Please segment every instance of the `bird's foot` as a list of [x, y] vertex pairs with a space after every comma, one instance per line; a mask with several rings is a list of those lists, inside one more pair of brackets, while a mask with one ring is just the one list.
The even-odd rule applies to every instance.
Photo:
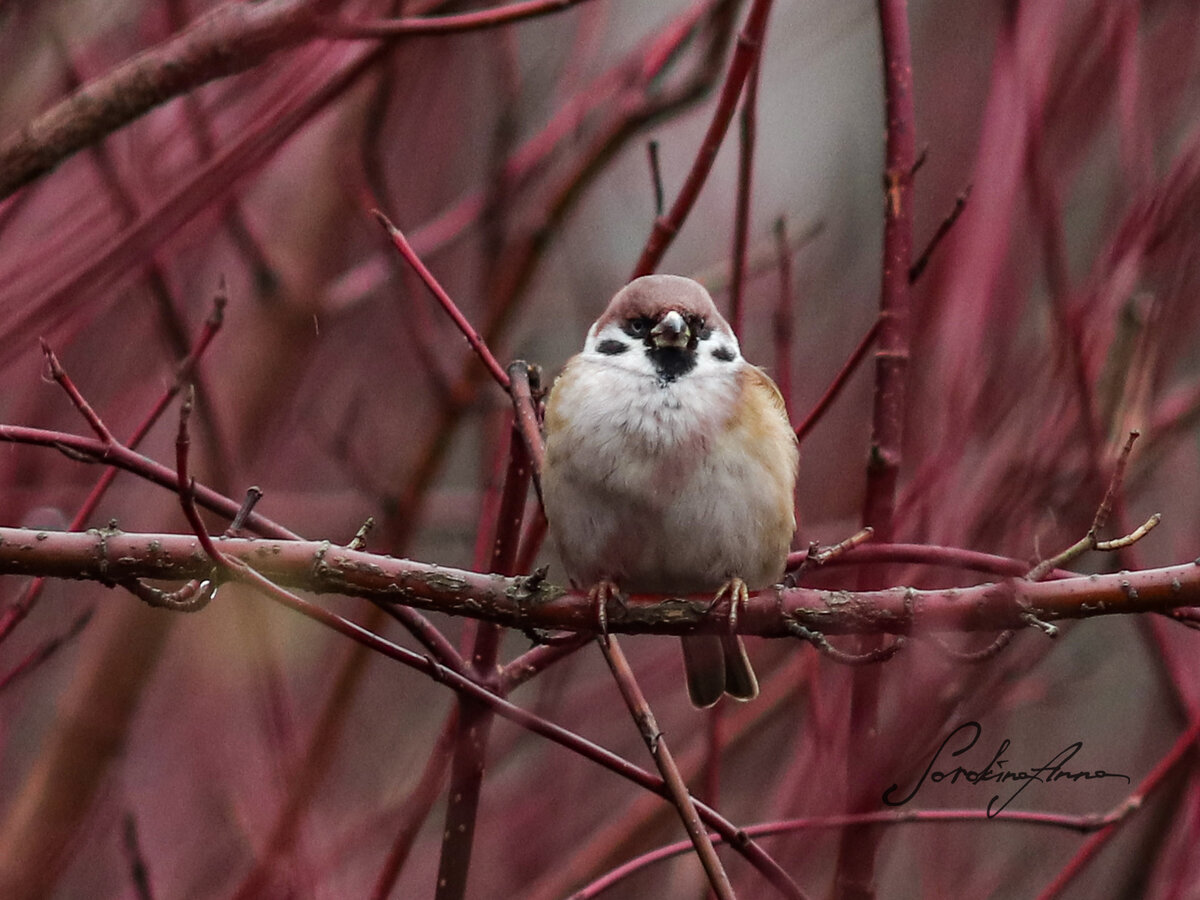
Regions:
[[590, 603], [594, 606], [599, 633], [607, 636], [607, 605], [610, 600], [615, 600], [623, 606], [623, 602], [617, 584], [608, 578], [603, 578], [589, 589], [588, 596]]
[[736, 633], [738, 616], [741, 608], [748, 600], [749, 592], [745, 582], [739, 577], [735, 576], [726, 581], [718, 590], [708, 608], [710, 613], [727, 594], [729, 598], [728, 628], [731, 633]]

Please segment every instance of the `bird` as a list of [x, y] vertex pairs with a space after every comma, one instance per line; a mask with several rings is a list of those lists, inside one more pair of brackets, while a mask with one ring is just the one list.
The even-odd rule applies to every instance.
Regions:
[[551, 535], [568, 578], [578, 590], [587, 589], [602, 615], [608, 599], [622, 592], [678, 596], [714, 592], [710, 610], [727, 596], [731, 623], [727, 633], [687, 635], [681, 638], [688, 694], [696, 708], [712, 707], [724, 694], [746, 701], [758, 695], [758, 684], [741, 640], [733, 629], [737, 612], [751, 591], [768, 587], [781, 580], [795, 529], [794, 498], [799, 447], [780, 392], [768, 375], [742, 358], [738, 340], [706, 289], [694, 280], [679, 275], [658, 274], [639, 277], [618, 291], [587, 333], [583, 349], [567, 361], [547, 396], [544, 419], [545, 455], [541, 477], [543, 504]]

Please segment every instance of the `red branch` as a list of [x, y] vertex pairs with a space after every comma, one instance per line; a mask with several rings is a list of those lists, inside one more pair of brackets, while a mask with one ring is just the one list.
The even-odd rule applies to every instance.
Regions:
[[69, 156], [99, 140], [162, 103], [213, 80], [254, 68], [275, 52], [316, 36], [309, 0], [267, 0], [261, 3], [224, 3], [163, 44], [138, 55], [79, 90], [18, 131], [0, 147], [0, 198], [5, 198], [24, 185], [49, 172]]
[[562, 11], [587, 0], [522, 0], [508, 5], [466, 13], [433, 17], [425, 16], [414, 16], [395, 19], [378, 19], [354, 21], [340, 16], [322, 16], [317, 20], [325, 36], [344, 38], [381, 38], [409, 36], [436, 35], [494, 28]]
[[[739, 633], [778, 638], [793, 635], [797, 626], [829, 634], [991, 631], [1038, 626], [1057, 621], [1200, 606], [1200, 566], [1192, 563], [1170, 567], [1033, 582], [1017, 577], [963, 588], [920, 589], [904, 587], [859, 591], [775, 587], [752, 593], [738, 616]], [[548, 583], [538, 575], [511, 578], [371, 554], [322, 541], [223, 539], [219, 543], [223, 558], [252, 566], [276, 583], [321, 593], [337, 593], [490, 621], [509, 627], [590, 633], [596, 628], [594, 603], [585, 595]], [[0, 527], [0, 573], [116, 582], [137, 578], [185, 581], [206, 575], [213, 565], [194, 536], [97, 531], [74, 533]], [[635, 595], [611, 607], [607, 626], [615, 633], [687, 634], [695, 631], [720, 632], [729, 628], [726, 616], [711, 609], [711, 594], [687, 596]]]
[[374, 210], [374, 214], [387, 231], [394, 245], [408, 263], [416, 272], [462, 333], [494, 379], [506, 392], [511, 388], [508, 375], [487, 346], [482, 336], [462, 313], [437, 280], [416, 254], [402, 232], [394, 226], [382, 212]]
[[755, 0], [741, 32], [712, 118], [696, 158], [680, 192], [667, 215], [656, 219], [652, 232], [631, 276], [631, 280], [653, 272], [689, 214], [710, 172], [724, 136], [733, 117], [742, 88], [758, 54], [773, 0]]

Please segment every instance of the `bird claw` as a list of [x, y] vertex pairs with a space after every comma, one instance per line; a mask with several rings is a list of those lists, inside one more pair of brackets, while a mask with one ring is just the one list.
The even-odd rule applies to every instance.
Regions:
[[707, 612], [711, 613], [726, 594], [729, 596], [729, 604], [728, 627], [730, 633], [736, 633], [739, 610], [748, 600], [749, 592], [745, 583], [740, 577], [732, 577], [721, 586], [708, 607]]
[[600, 634], [606, 636], [608, 632], [607, 625], [607, 613], [606, 609], [608, 601], [614, 599], [623, 604], [617, 584], [608, 578], [603, 578], [588, 590], [589, 602], [595, 606], [598, 629]]

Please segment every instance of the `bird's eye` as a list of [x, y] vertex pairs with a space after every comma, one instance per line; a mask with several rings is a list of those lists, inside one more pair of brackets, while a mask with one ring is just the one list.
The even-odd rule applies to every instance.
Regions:
[[711, 338], [712, 334], [712, 329], [706, 324], [701, 321], [697, 334], [699, 340], [705, 341]]
[[651, 323], [649, 319], [645, 317], [638, 317], [627, 321], [625, 328], [626, 333], [636, 338], [644, 338], [649, 334], [651, 327]]

